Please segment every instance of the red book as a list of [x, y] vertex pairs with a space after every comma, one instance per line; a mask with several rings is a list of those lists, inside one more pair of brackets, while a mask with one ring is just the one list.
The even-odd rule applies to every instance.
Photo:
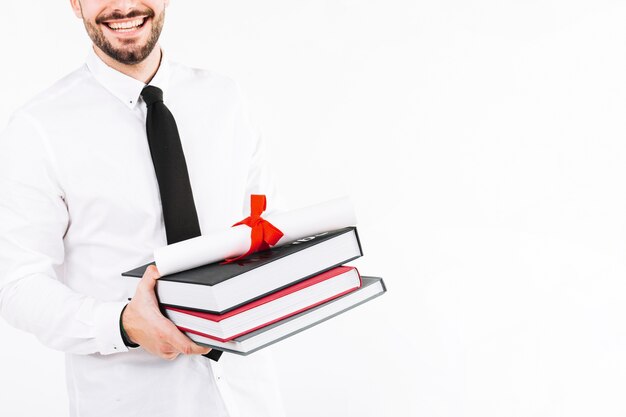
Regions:
[[307, 310], [355, 290], [361, 286], [361, 278], [356, 268], [345, 266], [340, 266], [290, 286], [244, 305], [221, 315], [169, 307], [165, 307], [166, 316], [183, 331], [189, 332], [223, 342], [230, 340]]

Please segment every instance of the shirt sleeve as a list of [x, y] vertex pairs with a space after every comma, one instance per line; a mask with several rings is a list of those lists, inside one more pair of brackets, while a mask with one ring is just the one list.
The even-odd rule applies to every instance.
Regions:
[[55, 163], [44, 133], [35, 119], [21, 111], [13, 117], [0, 137], [0, 243], [0, 315], [12, 326], [34, 334], [42, 343], [54, 349], [77, 354], [109, 354], [128, 350], [122, 340], [119, 328], [119, 317], [126, 302], [106, 302], [75, 292], [62, 282], [62, 276], [65, 252], [63, 238], [70, 223], [70, 219]]

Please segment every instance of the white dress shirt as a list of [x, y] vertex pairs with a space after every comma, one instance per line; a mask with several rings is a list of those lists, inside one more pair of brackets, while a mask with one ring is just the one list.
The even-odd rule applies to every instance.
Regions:
[[[146, 106], [140, 96], [144, 84], [105, 65], [92, 50], [85, 65], [64, 78], [15, 113], [0, 140], [0, 311], [10, 324], [34, 334], [47, 346], [66, 352], [66, 367], [71, 415], [80, 417], [105, 416], [193, 417], [198, 416], [283, 416], [283, 412], [271, 363], [263, 351], [245, 358], [225, 353], [218, 363], [198, 355], [182, 356], [168, 362], [139, 349], [126, 349], [119, 332], [119, 314], [139, 281], [119, 274], [152, 260], [153, 249], [167, 244], [158, 187], [146, 136]], [[236, 83], [210, 72], [189, 68], [163, 60], [151, 84], [163, 89], [165, 104], [174, 115], [179, 130], [202, 232], [229, 227], [249, 212], [249, 193], [270, 193], [259, 140], [250, 128]]]

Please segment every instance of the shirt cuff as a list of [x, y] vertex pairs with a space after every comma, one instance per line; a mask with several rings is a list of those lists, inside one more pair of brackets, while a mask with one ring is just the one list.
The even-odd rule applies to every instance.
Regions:
[[106, 355], [128, 351], [128, 347], [124, 343], [120, 331], [119, 325], [121, 312], [128, 302], [126, 301], [119, 302], [103, 302], [96, 306], [95, 311], [96, 340], [100, 354]]

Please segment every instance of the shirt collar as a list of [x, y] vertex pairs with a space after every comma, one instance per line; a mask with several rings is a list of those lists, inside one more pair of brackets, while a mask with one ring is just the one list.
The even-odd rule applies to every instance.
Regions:
[[[145, 85], [143, 82], [122, 73], [110, 67], [100, 59], [91, 47], [86, 61], [87, 67], [99, 83], [131, 109], [135, 108], [139, 100], [141, 92]], [[170, 65], [162, 52], [161, 62], [155, 75], [149, 83], [149, 84], [160, 88], [164, 93], [165, 98], [167, 95], [167, 88], [169, 84], [170, 70]]]

